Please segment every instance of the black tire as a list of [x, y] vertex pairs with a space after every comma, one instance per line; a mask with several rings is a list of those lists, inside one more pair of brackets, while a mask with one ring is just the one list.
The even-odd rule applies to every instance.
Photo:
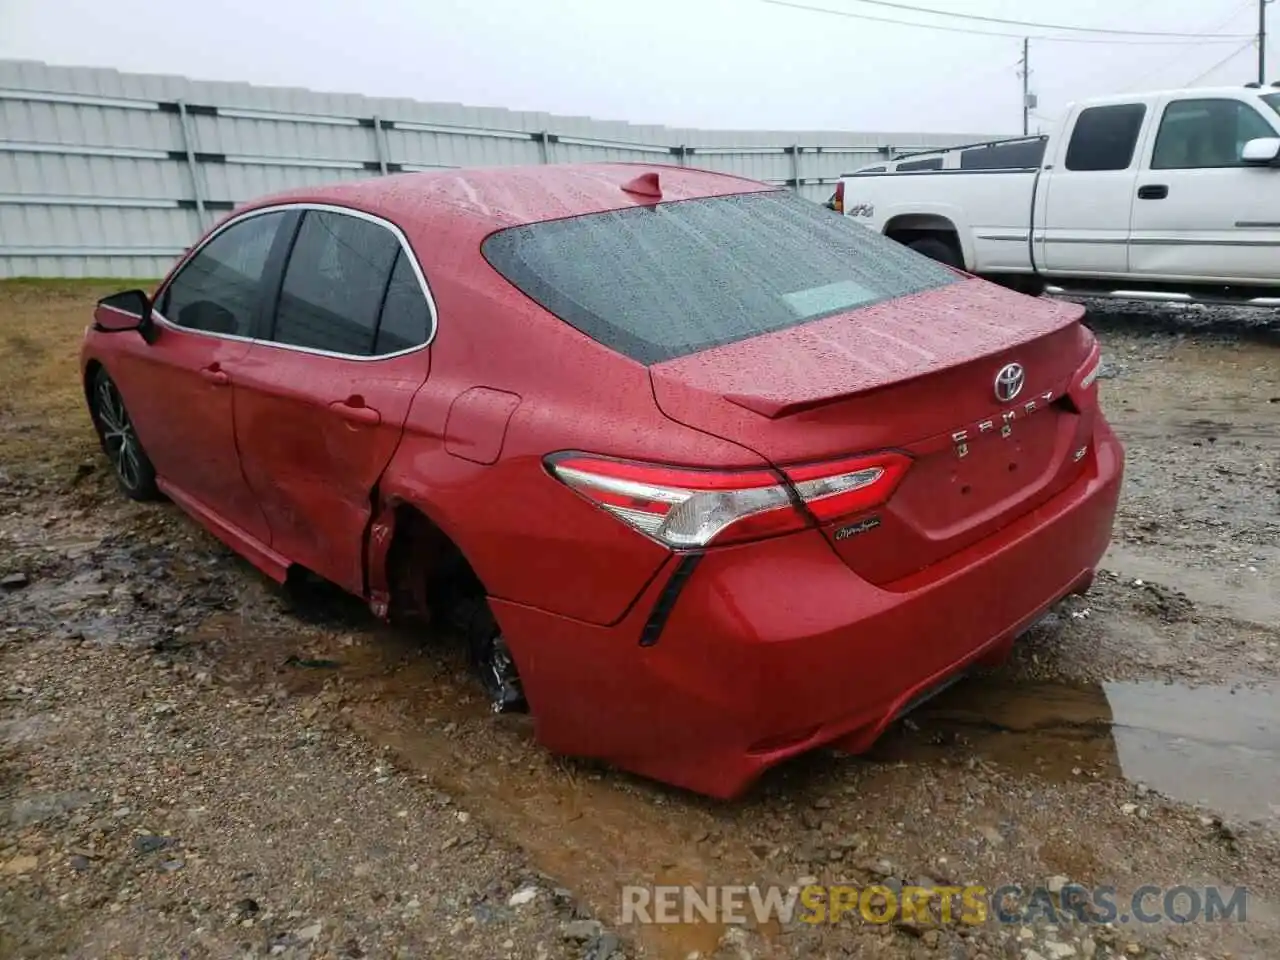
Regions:
[[500, 629], [484, 597], [474, 597], [459, 601], [452, 612], [452, 619], [466, 641], [469, 662], [483, 687], [493, 713], [509, 713], [526, 712], [528, 708], [517, 669]]
[[908, 243], [908, 247], [916, 252], [946, 265], [959, 269], [963, 269], [964, 265], [959, 251], [954, 244], [935, 237], [925, 237]]
[[160, 493], [157, 487], [154, 467], [143, 449], [120, 392], [104, 368], [98, 368], [90, 380], [89, 405], [94, 425], [119, 487], [126, 496], [138, 502], [159, 499]]

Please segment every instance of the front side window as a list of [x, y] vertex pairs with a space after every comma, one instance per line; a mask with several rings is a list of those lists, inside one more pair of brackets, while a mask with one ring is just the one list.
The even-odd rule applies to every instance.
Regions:
[[161, 295], [159, 310], [165, 319], [186, 328], [205, 332], [243, 336], [252, 336], [254, 319], [262, 293], [261, 283], [266, 262], [281, 225], [288, 215], [285, 210], [250, 216], [218, 233], [183, 265]]
[[327, 211], [309, 210], [305, 213], [286, 267], [271, 338], [279, 343], [356, 356], [371, 356], [374, 351], [378, 320], [394, 263], [401, 248], [398, 238], [383, 226], [359, 217]]
[[646, 365], [799, 325], [808, 321], [958, 282], [958, 274], [845, 217], [787, 191], [768, 191], [635, 207], [513, 227], [492, 234], [481, 246], [486, 260], [511, 283], [556, 316], [603, 345]]
[[1151, 165], [1153, 169], [1191, 169], [1240, 166], [1243, 147], [1249, 140], [1277, 136], [1276, 132], [1264, 118], [1248, 104], [1234, 99], [1206, 99], [1177, 100], [1170, 103], [1164, 111], [1153, 152]]
[[1145, 104], [1120, 104], [1087, 108], [1080, 113], [1076, 121], [1068, 147], [1065, 163], [1067, 169], [1073, 171], [1108, 171], [1125, 170], [1130, 166], [1145, 115]]

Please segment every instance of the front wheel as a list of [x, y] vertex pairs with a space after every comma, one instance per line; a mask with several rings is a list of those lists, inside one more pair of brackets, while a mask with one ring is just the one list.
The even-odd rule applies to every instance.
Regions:
[[963, 269], [964, 265], [959, 251], [954, 245], [936, 237], [925, 237], [908, 243], [908, 247], [914, 251], [953, 268]]
[[142, 447], [122, 397], [115, 383], [102, 367], [93, 374], [89, 397], [91, 416], [105, 454], [110, 462], [119, 487], [131, 499], [141, 501], [157, 499], [159, 495], [153, 466]]

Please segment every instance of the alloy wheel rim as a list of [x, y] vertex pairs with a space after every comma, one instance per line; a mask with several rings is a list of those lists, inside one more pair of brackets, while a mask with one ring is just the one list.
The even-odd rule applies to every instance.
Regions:
[[129, 489], [135, 489], [141, 481], [141, 464], [137, 439], [133, 427], [118, 391], [110, 380], [103, 379], [98, 386], [98, 418], [105, 449], [121, 482]]

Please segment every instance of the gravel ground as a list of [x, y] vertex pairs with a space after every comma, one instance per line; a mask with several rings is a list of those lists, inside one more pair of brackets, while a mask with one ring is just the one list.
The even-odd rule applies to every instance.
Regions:
[[[1103, 403], [1129, 451], [1128, 475], [1114, 544], [1093, 592], [1065, 603], [1026, 636], [1008, 665], [957, 685], [897, 726], [868, 758], [812, 755], [773, 773], [748, 798], [729, 805], [691, 797], [602, 767], [549, 757], [533, 743], [527, 719], [485, 714], [450, 637], [417, 637], [372, 623], [356, 604], [321, 590], [281, 592], [167, 505], [135, 506], [116, 497], [76, 396], [71, 352], [96, 288], [0, 286], [8, 347], [0, 342], [0, 956], [141, 957], [825, 957], [1065, 960], [1070, 957], [1269, 958], [1280, 952], [1280, 591], [1280, 360], [1266, 314], [1211, 313], [1217, 332], [1206, 332], [1204, 312], [1090, 306], [1107, 353]], [[1019, 885], [1056, 891], [1066, 883], [1115, 886], [1121, 907], [1140, 886], [1248, 886], [1247, 922], [1032, 922], [967, 926], [888, 924], [621, 925], [619, 886], [637, 883], [797, 884], [810, 878], [826, 883]]]

